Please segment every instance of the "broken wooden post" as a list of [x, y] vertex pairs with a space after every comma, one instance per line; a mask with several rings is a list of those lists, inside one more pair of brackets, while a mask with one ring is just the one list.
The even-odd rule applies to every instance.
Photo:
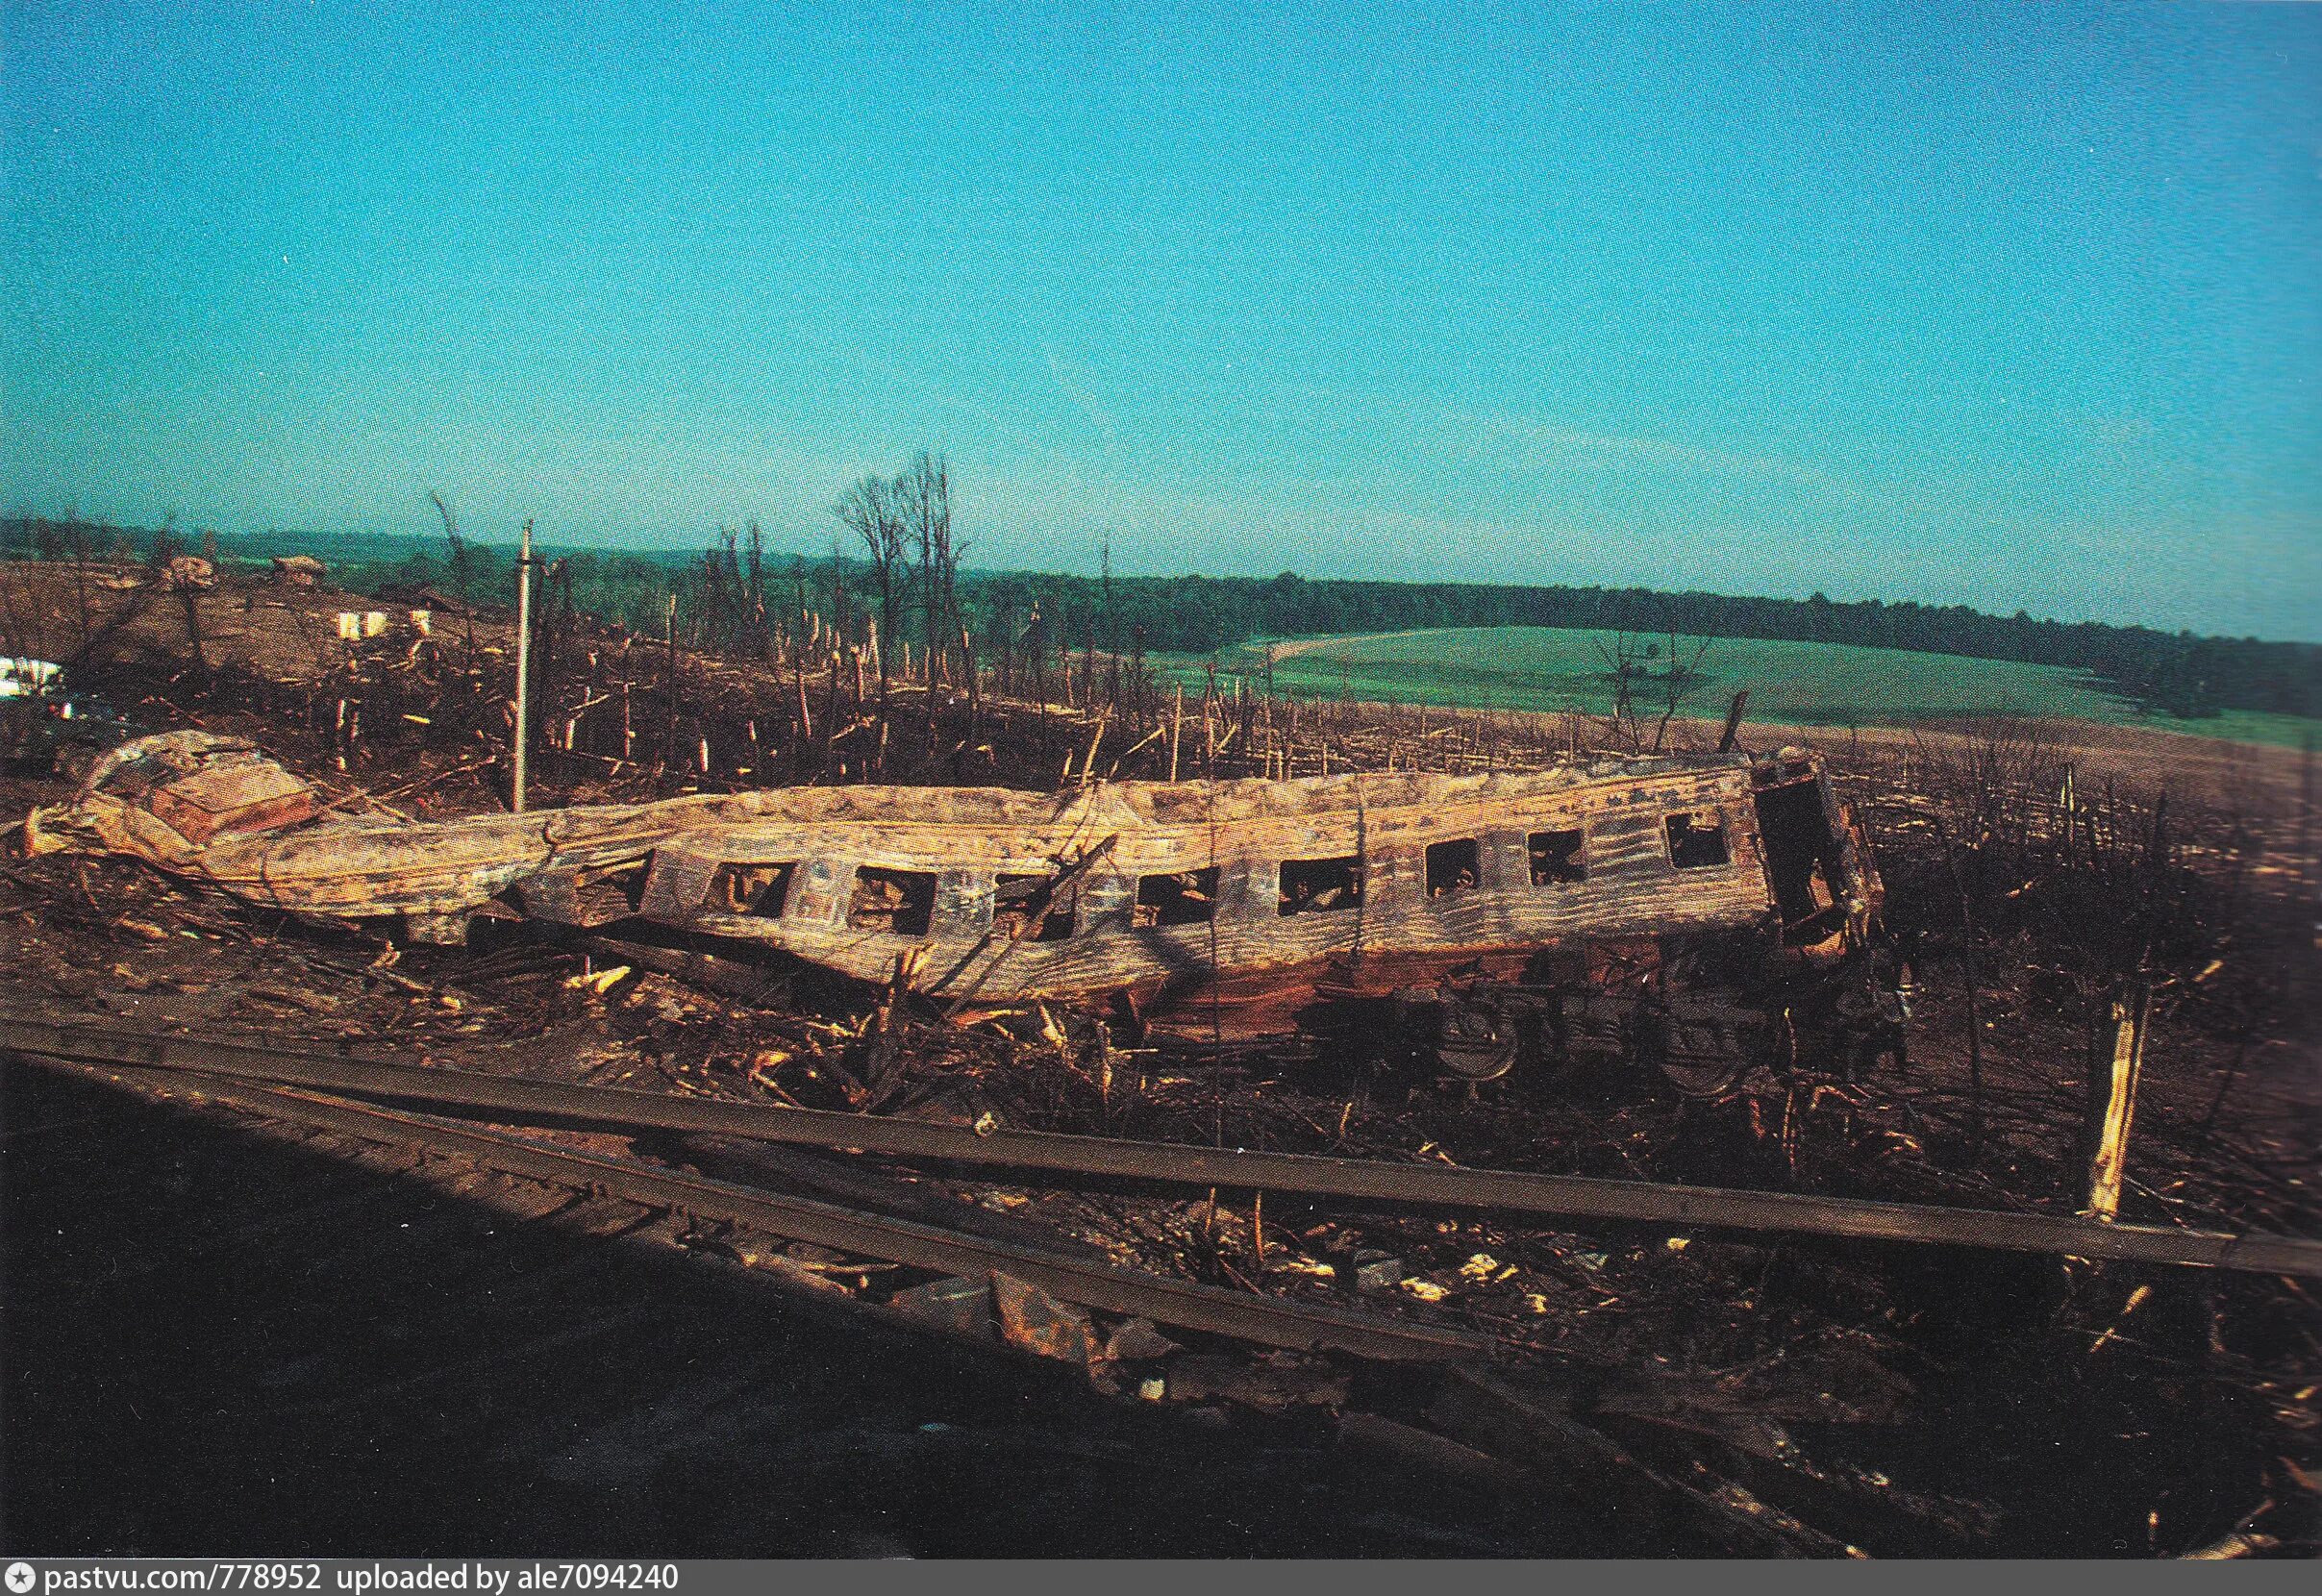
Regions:
[[177, 589], [183, 607], [185, 629], [198, 679], [206, 686], [210, 676], [197, 607], [197, 588], [200, 585], [194, 571], [179, 568], [179, 561], [172, 560], [166, 581]]
[[968, 626], [962, 621], [959, 628], [959, 638], [964, 680], [969, 701], [969, 728], [965, 745], [971, 748], [981, 742], [981, 690], [980, 670]]
[[[1083, 762], [1080, 779], [1080, 786], [1086, 787], [1089, 780], [1110, 714], [1110, 708], [1101, 711], [1096, 718], [1096, 726]], [[1068, 775], [1070, 761], [1068, 751], [1066, 767]]]
[[2075, 767], [2073, 761], [2065, 761], [2060, 785], [2059, 803], [2066, 862], [2069, 867], [2078, 863], [2077, 825], [2078, 806]]
[[2310, 727], [2302, 735], [2300, 794], [2298, 838], [2299, 860], [2302, 866], [2308, 861], [2312, 816], [2315, 810], [2316, 789], [2315, 774], [2317, 742], [2313, 729]]
[[1965, 1013], [1970, 1094], [1968, 1130], [1972, 1148], [1980, 1156], [1984, 1138], [1984, 1104], [1982, 1056], [1982, 1021], [1979, 997], [1980, 978], [1976, 949], [1976, 925], [1973, 903], [1960, 869], [1949, 832], [1938, 819], [1935, 823], [1937, 837], [1942, 846], [1946, 867], [1957, 894], [1961, 917], [1962, 958], [1965, 991]]
[[530, 716], [529, 677], [531, 631], [532, 520], [528, 519], [523, 527], [517, 569], [517, 615], [512, 796], [511, 810], [521, 814], [526, 807]]
[[914, 991], [917, 979], [927, 963], [930, 949], [925, 945], [914, 945], [899, 951], [896, 956], [885, 1004], [879, 1011], [879, 1023], [884, 1025], [894, 1006], [909, 997]]
[[827, 781], [833, 773], [834, 753], [840, 697], [840, 655], [835, 643], [829, 656], [829, 683], [825, 712], [821, 755], [822, 776]]
[[2091, 1061], [2087, 1131], [2088, 1181], [2082, 1214], [2106, 1222], [2116, 1220], [2150, 1012], [2150, 988], [2141, 979], [2127, 992], [2114, 998], [2110, 1004], [2111, 1040], [2108, 1058], [2101, 1047]]
[[1747, 688], [1735, 691], [1731, 703], [1716, 752], [1726, 754], [1734, 751], [1749, 694]]
[[673, 761], [675, 731], [678, 712], [677, 639], [676, 627], [678, 598], [673, 590], [666, 600], [666, 704], [660, 769], [665, 775]]

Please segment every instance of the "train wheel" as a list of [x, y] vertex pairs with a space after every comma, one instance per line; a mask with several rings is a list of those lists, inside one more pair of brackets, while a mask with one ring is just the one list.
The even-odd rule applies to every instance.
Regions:
[[1679, 1012], [1658, 1005], [1638, 1007], [1624, 1029], [1630, 1056], [1635, 1065], [1655, 1069], [1685, 1096], [1705, 1099], [1720, 1098], [1732, 1091], [1748, 1070], [1751, 1060], [1737, 1030], [1720, 1017]]
[[1499, 1080], [1511, 1071], [1521, 1052], [1521, 1038], [1512, 1021], [1501, 1014], [1482, 1009], [1454, 1006], [1445, 1014], [1436, 1051], [1436, 1061], [1446, 1073], [1464, 1081], [1476, 1083]]

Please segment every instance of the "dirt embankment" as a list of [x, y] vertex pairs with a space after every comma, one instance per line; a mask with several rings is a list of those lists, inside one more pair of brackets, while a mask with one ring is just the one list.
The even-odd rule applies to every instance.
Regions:
[[191, 592], [191, 629], [186, 594], [137, 564], [76, 566], [62, 562], [0, 561], [0, 655], [22, 655], [56, 661], [192, 661], [197, 632], [202, 657], [212, 668], [238, 667], [274, 681], [314, 679], [344, 664], [339, 617], [352, 614], [359, 635], [368, 616], [387, 635], [416, 635], [420, 625], [465, 639], [471, 628], [480, 649], [505, 647], [512, 638], [512, 617], [492, 609], [470, 617], [462, 608], [417, 590], [396, 602], [349, 594], [321, 584], [311, 586], [232, 574]]

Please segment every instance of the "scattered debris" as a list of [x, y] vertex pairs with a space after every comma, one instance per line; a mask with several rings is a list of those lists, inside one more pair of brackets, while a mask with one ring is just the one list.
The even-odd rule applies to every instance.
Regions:
[[1277, 1354], [1257, 1362], [1202, 1354], [1189, 1354], [1171, 1359], [1165, 1378], [1168, 1400], [1188, 1403], [1224, 1400], [1271, 1413], [1297, 1407], [1341, 1408], [1348, 1399], [1349, 1385], [1345, 1373], [1293, 1354]]
[[[2212, 1251], [2322, 1229], [2310, 1176], [2316, 1121], [2296, 1018], [2310, 988], [2310, 873], [2295, 805], [2271, 815], [2063, 782], [2029, 738], [1906, 737], [1691, 766], [1704, 796], [1645, 793], [1635, 842], [1684, 895], [1788, 838], [1766, 888], [1787, 960], [1853, 913], [1844, 860], [1826, 861], [1799, 780], [1717, 797], [1728, 771], [1807, 771], [1877, 847], [1890, 944], [1839, 952], [1868, 982], [1789, 987], [1778, 1009], [1697, 1001], [1731, 985], [1699, 946], [1594, 935], [1538, 982], [1399, 975], [1381, 933], [1400, 894], [1448, 922], [1503, 890], [1579, 895], [1607, 880], [1604, 826], [1541, 818], [1504, 851], [1493, 828], [1388, 841], [1397, 794], [1511, 793], [1557, 762], [1516, 719], [1281, 703], [1225, 689], [1201, 706], [1101, 704], [1101, 679], [1057, 696], [964, 704], [899, 676], [891, 713], [866, 696], [842, 650], [801, 672], [786, 637], [762, 665], [551, 630], [562, 697], [543, 711], [540, 765], [606, 813], [670, 797], [716, 823], [795, 812], [853, 836], [893, 808], [864, 777], [1048, 786], [1068, 744], [1077, 780], [1008, 800], [1046, 827], [1034, 849], [954, 860], [786, 848], [694, 847], [687, 835], [592, 826], [589, 803], [524, 817], [554, 868], [496, 877], [487, 855], [422, 862], [473, 872], [404, 927], [367, 917], [346, 858], [319, 849], [341, 884], [318, 910], [219, 865], [276, 846], [351, 827], [390, 884], [404, 880], [416, 814], [488, 813], [506, 737], [507, 618], [429, 600], [429, 626], [329, 594], [251, 591], [230, 574], [196, 596], [211, 668], [172, 678], [150, 661], [73, 671], [136, 715], [218, 738], [216, 769], [103, 770], [73, 799], [37, 771], [8, 789], [38, 853], [0, 870], [5, 1006], [205, 1035], [237, 1024], [323, 1054], [391, 1045], [438, 1072], [617, 1084], [687, 1108], [759, 1104], [860, 1115], [842, 1205], [1016, 1226], [1137, 1278], [1200, 1284], [1199, 1312], [1270, 1311], [1269, 1334], [1405, 1330], [1450, 1359], [1491, 1351], [1493, 1373], [1397, 1372], [1210, 1328], [1155, 1330], [1152, 1304], [949, 1254], [911, 1265], [841, 1245], [695, 1225], [688, 1245], [806, 1293], [1090, 1368], [1095, 1388], [1197, 1414], [1336, 1412], [1342, 1444], [1481, 1480], [1517, 1468], [1612, 1547], [1838, 1556], [2071, 1551], [2219, 1558], [2312, 1552], [2316, 1419], [2311, 1299], [2280, 1272], [2185, 1276], [1847, 1240], [1757, 1241], [1682, 1206], [1613, 1221], [1380, 1196], [1234, 1184], [1236, 1148], [1458, 1181], [1507, 1171], [1661, 1203], [1706, 1188], [1801, 1212], [1923, 1209], [2054, 1249], [2092, 1206], [2123, 1241]], [[1363, 837], [1322, 810], [1270, 818], [1318, 835], [1211, 855], [1157, 859], [1091, 743], [1129, 774], [1225, 776], [1361, 772]], [[1183, 1149], [1175, 1182], [893, 1151], [910, 1127], [950, 1131], [1000, 1153], [1028, 1134]], [[1027, 975], [1112, 935], [1193, 949], [1181, 988], [1093, 1002]], [[1234, 963], [1243, 929], [1361, 952], [1361, 979], [1320, 975], [1355, 1018], [1286, 1028], [1279, 976]], [[873, 870], [861, 975], [789, 958], [763, 927], [855, 911], [861, 865]], [[773, 1160], [726, 1177], [830, 1198], [834, 1170]], [[960, 996], [950, 929], [990, 931], [983, 987]], [[232, 770], [262, 739], [293, 785], [269, 793]], [[1189, 783], [1178, 831], [1199, 836], [1219, 784]], [[114, 853], [157, 860], [234, 895], [172, 887]], [[301, 787], [342, 819], [283, 826]], [[688, 1132], [637, 1153], [710, 1160]], [[175, 598], [132, 624], [174, 641]], [[278, 651], [260, 672], [237, 651], [262, 628]], [[2090, 1128], [2104, 1143], [2102, 1202], [2090, 1202]], [[2115, 1019], [2152, 997], [2126, 1056]], [[1394, 1067], [1429, 1050], [1448, 1082]], [[2086, 1457], [2075, 1484], [2046, 1459]]]
[[999, 1323], [994, 1314], [994, 1292], [991, 1283], [948, 1277], [899, 1292], [887, 1300], [888, 1309], [945, 1332], [978, 1341], [991, 1340], [999, 1334]]
[[1002, 1336], [1011, 1345], [1041, 1356], [1086, 1368], [1101, 1357], [1096, 1334], [1086, 1312], [1058, 1300], [1036, 1286], [997, 1270], [991, 1276], [990, 1292]]

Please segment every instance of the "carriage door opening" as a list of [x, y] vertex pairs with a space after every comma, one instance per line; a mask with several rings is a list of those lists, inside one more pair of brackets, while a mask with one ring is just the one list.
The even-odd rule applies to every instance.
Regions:
[[1842, 928], [1845, 874], [1836, 837], [1832, 830], [1820, 780], [1811, 779], [1760, 790], [1755, 800], [1768, 875], [1783, 923], [1785, 942], [1796, 945], [1822, 941]]

